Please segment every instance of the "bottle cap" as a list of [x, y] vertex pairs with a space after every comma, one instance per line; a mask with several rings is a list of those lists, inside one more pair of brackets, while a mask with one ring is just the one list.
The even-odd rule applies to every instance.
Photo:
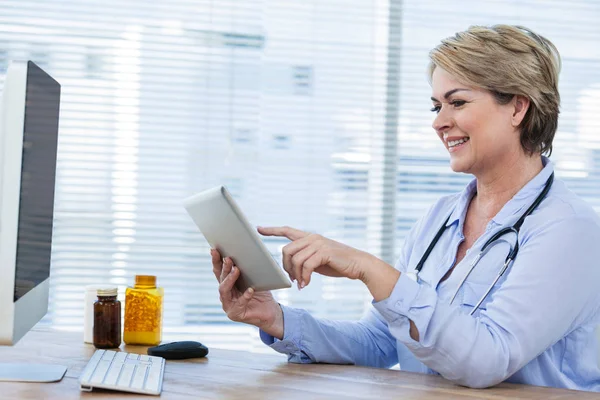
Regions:
[[97, 295], [106, 297], [107, 296], [117, 296], [118, 292], [117, 287], [106, 287], [97, 290]]
[[85, 287], [85, 291], [88, 292], [92, 292], [97, 295], [97, 291], [100, 289], [111, 289], [115, 287], [115, 285], [113, 284], [92, 284], [90, 285], [86, 285]]
[[136, 275], [135, 278], [135, 285], [146, 286], [150, 286], [155, 287], [156, 285], [156, 276], [148, 275]]

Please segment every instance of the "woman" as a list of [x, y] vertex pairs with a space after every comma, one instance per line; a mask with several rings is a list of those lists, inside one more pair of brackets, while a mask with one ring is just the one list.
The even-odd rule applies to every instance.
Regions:
[[600, 373], [597, 362], [597, 342], [594, 332], [600, 321], [600, 220], [592, 208], [568, 190], [563, 182], [554, 178], [553, 165], [543, 154], [550, 154], [559, 114], [558, 74], [561, 60], [553, 43], [523, 27], [501, 25], [490, 27], [473, 27], [441, 42], [430, 54], [430, 74], [435, 131], [449, 153], [453, 171], [473, 174], [475, 178], [461, 193], [440, 199], [409, 232], [395, 268], [371, 255], [317, 235], [290, 228], [258, 228], [262, 235], [286, 237], [292, 241], [283, 250], [284, 268], [301, 289], [310, 283], [312, 273], [362, 280], [374, 298], [372, 310], [358, 322], [316, 319], [305, 311], [279, 305], [269, 293], [238, 292], [233, 285], [240, 273], [229, 258], [222, 261], [219, 252], [211, 250], [214, 271], [219, 283], [220, 298], [229, 319], [259, 326], [262, 340], [277, 351], [288, 354], [290, 362], [318, 362], [390, 367], [399, 362], [402, 370], [437, 373], [454, 382], [471, 387], [488, 387], [503, 381], [595, 391], [600, 391]]

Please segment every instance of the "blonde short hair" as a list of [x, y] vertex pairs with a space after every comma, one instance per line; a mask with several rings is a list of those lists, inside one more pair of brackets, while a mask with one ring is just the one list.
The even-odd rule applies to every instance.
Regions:
[[444, 69], [463, 84], [488, 90], [493, 94], [499, 104], [506, 104], [512, 100], [515, 95], [522, 95], [530, 99], [530, 106], [521, 124], [520, 143], [527, 154], [543, 153], [551, 154], [552, 142], [557, 129], [560, 100], [558, 89], [558, 79], [561, 66], [561, 60], [557, 49], [549, 40], [524, 27], [505, 25], [495, 25], [490, 27], [480, 26], [472, 26], [467, 30], [445, 39], [430, 52], [429, 79], [437, 66]]

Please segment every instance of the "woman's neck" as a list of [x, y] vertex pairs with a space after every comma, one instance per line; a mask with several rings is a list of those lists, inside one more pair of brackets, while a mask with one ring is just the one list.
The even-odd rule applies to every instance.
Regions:
[[514, 158], [508, 162], [503, 163], [503, 168], [498, 168], [494, 170], [488, 170], [488, 173], [476, 175], [477, 181], [477, 193], [472, 201], [481, 216], [489, 220], [495, 216], [508, 201], [543, 169], [542, 159], [540, 155], [529, 156], [521, 154], [519, 159]]

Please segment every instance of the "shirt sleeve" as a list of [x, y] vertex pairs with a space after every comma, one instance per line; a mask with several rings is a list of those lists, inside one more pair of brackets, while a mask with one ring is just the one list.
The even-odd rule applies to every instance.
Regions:
[[275, 350], [288, 355], [289, 362], [296, 363], [316, 363], [349, 364], [388, 368], [398, 363], [396, 348], [396, 339], [391, 335], [385, 321], [378, 312], [371, 307], [367, 314], [359, 321], [335, 321], [313, 317], [305, 310], [281, 306], [284, 314], [284, 336], [282, 341], [260, 330], [261, 340]]
[[[472, 387], [488, 387], [504, 381], [553, 344], [598, 311], [600, 275], [598, 264], [600, 257], [600, 228], [592, 218], [572, 217], [545, 223], [532, 231], [520, 246], [520, 251], [505, 280], [478, 316], [471, 316], [459, 305], [439, 301], [435, 289], [424, 283], [417, 283], [403, 274], [397, 282], [390, 297], [373, 305], [389, 323], [390, 333], [406, 345], [420, 361], [446, 378], [460, 384]], [[409, 320], [413, 321], [419, 332], [420, 342], [413, 341], [409, 333]]]

